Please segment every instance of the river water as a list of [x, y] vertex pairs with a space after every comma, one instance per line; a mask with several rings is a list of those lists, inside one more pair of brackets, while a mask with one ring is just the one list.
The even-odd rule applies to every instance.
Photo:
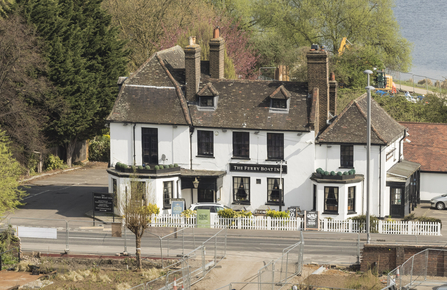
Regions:
[[413, 65], [409, 71], [415, 74], [442, 80], [447, 77], [447, 21], [444, 16], [447, 11], [447, 0], [395, 0], [395, 6], [393, 10], [397, 21], [401, 27], [401, 33], [404, 38], [413, 43]]

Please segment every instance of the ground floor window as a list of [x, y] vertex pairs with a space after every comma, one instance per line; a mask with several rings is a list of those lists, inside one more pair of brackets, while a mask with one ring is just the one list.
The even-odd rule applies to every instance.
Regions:
[[173, 181], [165, 181], [167, 182], [163, 182], [163, 205], [165, 209], [168, 208], [170, 208], [171, 204], [171, 200], [173, 197]]
[[391, 205], [401, 205], [402, 199], [402, 188], [391, 188]]
[[[281, 193], [280, 183], [280, 179], [278, 178], [267, 178], [267, 202], [275, 203], [279, 203], [281, 197], [282, 204], [284, 201], [284, 196], [282, 191]], [[284, 186], [284, 181], [282, 178], [282, 186]]]
[[235, 202], [240, 202], [249, 203], [250, 201], [250, 178], [248, 177], [233, 177], [233, 193], [234, 197], [233, 198]]
[[352, 187], [348, 187], [348, 212], [355, 212], [355, 188], [353, 185]]
[[338, 194], [339, 188], [337, 187], [324, 187], [324, 211], [327, 212], [334, 213], [338, 213]]

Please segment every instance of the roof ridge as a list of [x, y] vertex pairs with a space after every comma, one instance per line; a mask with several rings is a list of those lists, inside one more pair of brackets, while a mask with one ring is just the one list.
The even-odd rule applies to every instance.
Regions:
[[[342, 111], [334, 121], [324, 130], [322, 134], [323, 134], [328, 131], [332, 129], [338, 122], [341, 118], [352, 105], [355, 101], [356, 100], [352, 100]], [[319, 140], [319, 137], [318, 138]]]
[[[379, 133], [372, 123], [371, 124], [371, 128], [380, 140], [382, 140], [386, 145], [387, 143], [385, 139], [384, 141], [384, 139]], [[367, 115], [361, 108], [357, 101], [359, 99], [363, 96], [362, 94], [362, 96], [355, 100], [355, 104], [358, 109], [361, 113], [365, 119], [367, 119]]]
[[187, 123], [191, 126], [192, 124], [191, 118], [187, 104], [186, 99], [185, 99], [180, 87], [171, 74], [164, 64], [161, 58], [157, 54], [155, 55], [158, 61], [168, 76], [175, 87], [176, 88], [176, 92], [180, 102]]

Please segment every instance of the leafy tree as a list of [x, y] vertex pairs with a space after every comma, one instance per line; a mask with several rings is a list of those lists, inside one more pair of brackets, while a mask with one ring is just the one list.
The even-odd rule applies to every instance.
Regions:
[[22, 169], [17, 161], [13, 157], [10, 151], [10, 147], [11, 143], [6, 135], [5, 131], [0, 130], [0, 175], [1, 179], [0, 184], [1, 191], [0, 192], [0, 216], [3, 216], [6, 212], [11, 211], [17, 208], [21, 204], [20, 200], [25, 196], [25, 192], [19, 189], [19, 178], [22, 173]]
[[345, 0], [341, 1], [331, 0], [258, 0], [255, 5], [254, 16], [259, 26], [265, 29], [273, 28], [279, 32], [283, 37], [291, 40], [298, 46], [310, 45], [314, 43], [326, 46], [332, 52], [337, 52], [342, 38], [347, 37], [352, 43], [368, 47], [376, 53], [385, 66], [396, 70], [407, 71], [411, 63], [411, 44], [401, 36], [397, 22], [394, 17], [392, 9], [393, 0]]
[[15, 1], [13, 0], [0, 0], [0, 19], [2, 18], [6, 18], [8, 14], [9, 13], [11, 12], [11, 8], [13, 5]]
[[111, 26], [111, 17], [101, 7], [102, 0], [61, 0], [57, 1], [49, 0], [22, 0], [18, 3], [24, 6], [26, 16], [29, 22], [33, 24], [44, 40], [45, 44], [45, 54], [49, 66], [48, 77], [55, 87], [57, 92], [66, 102], [68, 109], [58, 114], [53, 114], [47, 130], [48, 135], [54, 142], [65, 146], [67, 154], [67, 165], [71, 166], [72, 156], [76, 142], [93, 137], [104, 127], [105, 118], [110, 111], [117, 93], [116, 81], [118, 77], [126, 74], [127, 52], [123, 49], [124, 43], [117, 39], [118, 31]]
[[46, 63], [42, 55], [41, 47], [33, 29], [27, 25], [24, 19], [16, 14], [9, 14], [8, 18], [0, 19], [0, 123], [14, 145], [11, 147], [13, 155], [17, 161], [26, 166], [35, 151], [44, 152], [47, 142], [42, 131], [50, 114], [64, 110], [64, 103], [53, 94], [46, 76]]
[[125, 225], [135, 236], [136, 240], [136, 261], [138, 269], [142, 269], [141, 254], [141, 239], [145, 230], [149, 227], [151, 220], [153, 214], [159, 214], [159, 208], [154, 204], [148, 202], [148, 197], [145, 186], [147, 182], [139, 182], [134, 174], [130, 179], [130, 190], [131, 188], [130, 196], [126, 196], [122, 199], [121, 206], [124, 213]]

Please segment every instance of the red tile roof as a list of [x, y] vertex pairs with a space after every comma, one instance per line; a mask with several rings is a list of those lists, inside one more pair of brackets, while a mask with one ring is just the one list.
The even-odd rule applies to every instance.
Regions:
[[421, 171], [440, 172], [447, 172], [447, 124], [431, 123], [399, 122], [400, 124], [408, 128], [408, 132], [410, 135], [406, 138], [412, 141], [410, 143], [404, 142], [404, 159], [421, 164]]

